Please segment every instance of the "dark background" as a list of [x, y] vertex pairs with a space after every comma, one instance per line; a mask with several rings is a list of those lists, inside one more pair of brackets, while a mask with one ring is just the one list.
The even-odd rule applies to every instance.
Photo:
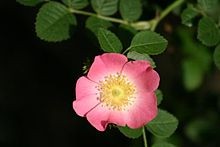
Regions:
[[[114, 128], [103, 132], [99, 132], [88, 123], [85, 118], [82, 118], [76, 115], [72, 108], [72, 102], [74, 98], [75, 81], [82, 75], [82, 67], [87, 58], [92, 58], [101, 52], [94, 44], [89, 41], [82, 26], [77, 28], [73, 36], [69, 40], [58, 43], [48, 43], [39, 39], [35, 34], [34, 25], [36, 14], [40, 7], [25, 7], [13, 1], [0, 1], [0, 8], [1, 13], [0, 21], [1, 25], [0, 30], [0, 111], [0, 147], [54, 147], [93, 146], [127, 146], [130, 144], [142, 142], [141, 138], [134, 141], [125, 137]], [[170, 44], [167, 51], [162, 55], [155, 57], [157, 65], [157, 70], [161, 76], [161, 83], [160, 88], [164, 93], [166, 99], [160, 106], [176, 116], [180, 121], [179, 126], [175, 134], [171, 137], [171, 141], [181, 146], [219, 146], [219, 117], [212, 117], [212, 115], [219, 115], [220, 105], [219, 95], [220, 89], [220, 82], [219, 71], [212, 67], [212, 71], [207, 76], [203, 86], [198, 90], [194, 92], [188, 92], [183, 88], [181, 80], [180, 59], [181, 55], [176, 51], [175, 40], [169, 32], [169, 28], [168, 31], [163, 32], [166, 38], [170, 39]], [[202, 133], [199, 131], [199, 140], [194, 141], [188, 137], [185, 132], [186, 125], [196, 117], [204, 119], [210, 119], [212, 123], [208, 123]], [[173, 25], [178, 25], [179, 20], [173, 16], [169, 21]], [[161, 31], [165, 29], [161, 26]], [[150, 138], [150, 133], [146, 135]]]

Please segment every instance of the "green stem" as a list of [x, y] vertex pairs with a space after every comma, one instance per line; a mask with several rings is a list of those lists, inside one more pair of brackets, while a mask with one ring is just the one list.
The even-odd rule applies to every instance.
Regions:
[[128, 25], [130, 24], [126, 21], [121, 19], [115, 18], [104, 16], [97, 14], [89, 12], [78, 10], [70, 8], [71, 9], [69, 9], [71, 13], [79, 14], [83, 15], [96, 17], [101, 19], [113, 22], [123, 24]]
[[122, 54], [124, 54], [130, 50], [130, 47], [129, 47], [125, 50], [124, 51]]
[[155, 17], [154, 19], [146, 21], [141, 21], [130, 23], [128, 21], [116, 18], [105, 16], [100, 15], [95, 13], [88, 12], [80, 10], [72, 9], [74, 8], [69, 8], [69, 11], [72, 13], [79, 14], [83, 15], [96, 17], [101, 19], [109, 21], [126, 25], [130, 26], [137, 30], [142, 30], [151, 29], [153, 31], [155, 30], [159, 22], [166, 16], [174, 9], [180, 5], [185, 1], [183, 0], [177, 0], [170, 5], [163, 11], [162, 11], [160, 15]]
[[142, 130], [144, 143], [144, 147], [148, 147], [147, 142], [146, 134], [145, 129], [145, 127], [143, 127]]
[[159, 16], [155, 16], [157, 17], [151, 20], [152, 25], [151, 29], [153, 32], [156, 28], [159, 22], [173, 10], [177, 7], [181, 5], [184, 1], [185, 0], [177, 0], [170, 5], [163, 11], [161, 13]]

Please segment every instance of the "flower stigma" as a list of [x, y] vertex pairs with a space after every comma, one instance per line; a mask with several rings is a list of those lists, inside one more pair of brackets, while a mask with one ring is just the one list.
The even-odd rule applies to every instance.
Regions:
[[135, 97], [135, 88], [134, 84], [131, 83], [125, 75], [122, 75], [118, 73], [114, 74], [111, 74], [107, 76], [104, 77], [104, 80], [100, 81], [99, 82], [97, 88], [99, 92], [98, 95], [98, 99], [101, 103], [102, 101], [102, 106], [106, 106], [110, 109], [119, 111], [126, 110], [127, 106], [131, 105], [134, 101]]

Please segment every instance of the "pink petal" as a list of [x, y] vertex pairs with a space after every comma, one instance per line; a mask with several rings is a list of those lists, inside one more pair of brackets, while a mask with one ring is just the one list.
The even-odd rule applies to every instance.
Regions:
[[97, 85], [98, 84], [90, 80], [84, 76], [82, 77], [81, 77], [77, 80], [76, 87], [75, 92], [76, 90], [76, 99], [80, 99], [91, 95], [96, 95], [94, 94], [98, 93], [98, 91], [96, 87]]
[[127, 111], [127, 123], [128, 127], [133, 128], [139, 128], [145, 125], [150, 121], [156, 117], [157, 113], [157, 104], [156, 97], [154, 93], [141, 93], [137, 100], [136, 104], [133, 107], [128, 113]]
[[72, 103], [73, 108], [78, 115], [83, 117], [89, 112], [95, 108], [100, 102], [96, 99], [96, 95], [92, 95], [85, 97], [85, 98], [73, 101], [73, 105]]
[[144, 92], [151, 92], [155, 91], [158, 87], [159, 86], [159, 82], [160, 78], [158, 74], [155, 70], [153, 70], [149, 63], [147, 61], [139, 60], [138, 61], [134, 61], [128, 62], [125, 64], [123, 69], [122, 72], [123, 73], [127, 76], [128, 76], [130, 81], [131, 79], [133, 83], [134, 83], [138, 90], [140, 90]]
[[90, 68], [87, 76], [92, 80], [97, 82], [103, 79], [106, 75], [113, 74], [114, 74], [121, 71], [122, 68], [127, 61], [127, 57], [121, 54], [113, 53], [106, 53], [99, 56], [96, 56], [94, 61]]
[[119, 111], [115, 110], [117, 111], [112, 110], [110, 114], [109, 118], [108, 122], [109, 120], [109, 123], [111, 123], [115, 124], [119, 126], [125, 126], [126, 124], [126, 112], [123, 111]]
[[103, 104], [101, 104], [96, 107], [86, 115], [87, 119], [93, 127], [94, 126], [97, 130], [101, 131], [105, 131], [106, 128], [109, 122], [108, 121], [108, 117], [109, 119], [110, 112], [109, 110], [105, 108], [106, 107], [101, 105]]
[[101, 101], [97, 100], [97, 96], [96, 93], [98, 92], [96, 88], [95, 87], [97, 84], [93, 82], [85, 77], [80, 77], [82, 78], [79, 78], [76, 84], [76, 99], [77, 100], [73, 101], [73, 108], [78, 115], [83, 116], [96, 106]]

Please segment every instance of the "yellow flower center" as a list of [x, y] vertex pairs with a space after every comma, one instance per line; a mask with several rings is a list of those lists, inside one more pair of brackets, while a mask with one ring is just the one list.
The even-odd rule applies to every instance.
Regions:
[[100, 81], [99, 80], [98, 87], [97, 87], [99, 92], [98, 94], [98, 98], [102, 104], [106, 106], [111, 109], [120, 111], [122, 110], [126, 110], [126, 107], [130, 105], [134, 102], [135, 96], [135, 87], [127, 78], [127, 77], [118, 73], [117, 74], [106, 76], [104, 80]]

